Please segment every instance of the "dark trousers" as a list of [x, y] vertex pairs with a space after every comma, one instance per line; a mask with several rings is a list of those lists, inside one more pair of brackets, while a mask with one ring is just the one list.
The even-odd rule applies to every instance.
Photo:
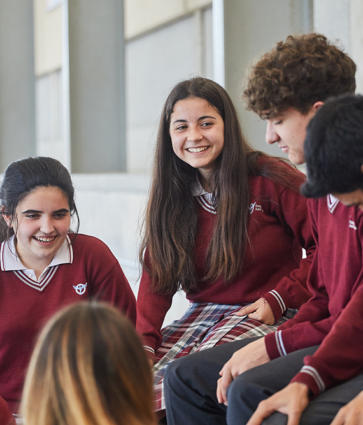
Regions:
[[[216, 384], [219, 377], [219, 373], [223, 366], [230, 358], [234, 352], [258, 338], [232, 342], [187, 356], [172, 363], [167, 369], [164, 381], [168, 425], [225, 425], [245, 425], [261, 401], [276, 392], [284, 388], [299, 371], [303, 365], [303, 358], [314, 353], [318, 346], [297, 351], [250, 370], [240, 375], [232, 382], [227, 391], [228, 407], [218, 403], [216, 396]], [[363, 388], [363, 375], [359, 375], [352, 380], [326, 391], [310, 402], [300, 421], [300, 425], [329, 425], [340, 408], [357, 395]], [[279, 413], [275, 413], [263, 422], [264, 425], [280, 425], [287, 424], [287, 416]]]

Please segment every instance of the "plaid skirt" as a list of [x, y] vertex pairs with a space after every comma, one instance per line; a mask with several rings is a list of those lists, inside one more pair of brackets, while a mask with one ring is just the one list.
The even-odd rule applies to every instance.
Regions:
[[208, 303], [192, 303], [182, 318], [173, 322], [168, 326], [162, 329], [163, 340], [161, 346], [156, 352], [156, 363], [153, 369], [154, 375], [155, 411], [165, 410], [165, 406], [163, 386], [163, 379], [166, 368], [173, 361], [189, 354], [211, 348], [226, 343], [247, 338], [262, 336], [275, 331], [279, 326], [296, 314], [297, 310], [288, 309], [275, 325], [270, 326], [255, 320], [249, 319], [245, 316], [237, 316], [236, 314], [244, 305], [228, 305]]

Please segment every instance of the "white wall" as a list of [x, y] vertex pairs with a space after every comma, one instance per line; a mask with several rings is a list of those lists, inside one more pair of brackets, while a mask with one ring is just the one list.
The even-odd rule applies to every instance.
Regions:
[[[80, 232], [97, 237], [104, 241], [118, 259], [136, 295], [138, 290], [140, 272], [138, 263], [139, 231], [142, 218], [142, 213], [146, 203], [150, 179], [148, 175], [126, 174], [109, 174], [97, 175], [73, 174], [72, 177], [76, 192], [76, 203], [80, 218]], [[188, 303], [183, 293], [177, 293], [174, 298], [173, 306], [165, 319], [165, 324], [180, 317], [187, 307]]]
[[158, 123], [162, 108], [168, 94], [173, 86], [181, 80], [197, 75], [212, 75], [212, 40], [211, 9], [192, 15], [140, 37], [126, 43], [126, 101], [127, 123], [127, 171], [133, 173], [150, 172]]

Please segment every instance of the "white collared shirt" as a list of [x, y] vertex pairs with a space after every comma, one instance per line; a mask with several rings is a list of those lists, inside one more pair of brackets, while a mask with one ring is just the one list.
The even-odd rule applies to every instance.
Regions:
[[193, 183], [191, 187], [192, 195], [193, 197], [204, 196], [207, 201], [211, 204], [212, 204], [212, 198], [213, 194], [209, 192], [206, 191], [201, 184], [198, 178], [197, 178], [195, 182]]
[[14, 235], [6, 241], [1, 244], [1, 271], [22, 271], [30, 278], [35, 281], [40, 282], [42, 278], [49, 268], [63, 264], [71, 264], [73, 261], [73, 251], [71, 243], [68, 234], [63, 243], [56, 253], [50, 264], [45, 268], [37, 280], [34, 270], [26, 268], [22, 263], [17, 253], [14, 241]]

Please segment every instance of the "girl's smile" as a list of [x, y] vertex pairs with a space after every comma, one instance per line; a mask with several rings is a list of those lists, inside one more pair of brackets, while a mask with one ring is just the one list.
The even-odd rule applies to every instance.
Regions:
[[68, 200], [64, 194], [59, 188], [50, 186], [51, 187], [38, 187], [17, 204], [15, 221], [9, 216], [3, 215], [7, 223], [10, 227], [14, 227], [14, 231], [16, 239], [16, 249], [19, 257], [24, 266], [35, 271], [37, 278], [51, 262], [54, 256], [63, 243], [69, 230], [70, 224], [70, 214]]
[[204, 179], [208, 181], [211, 173], [215, 167], [216, 161], [222, 151], [224, 143], [224, 122], [218, 111], [205, 100], [200, 98], [189, 98], [178, 101], [174, 106], [173, 112], [171, 115], [169, 131], [174, 152], [179, 158], [193, 167], [198, 169]]

